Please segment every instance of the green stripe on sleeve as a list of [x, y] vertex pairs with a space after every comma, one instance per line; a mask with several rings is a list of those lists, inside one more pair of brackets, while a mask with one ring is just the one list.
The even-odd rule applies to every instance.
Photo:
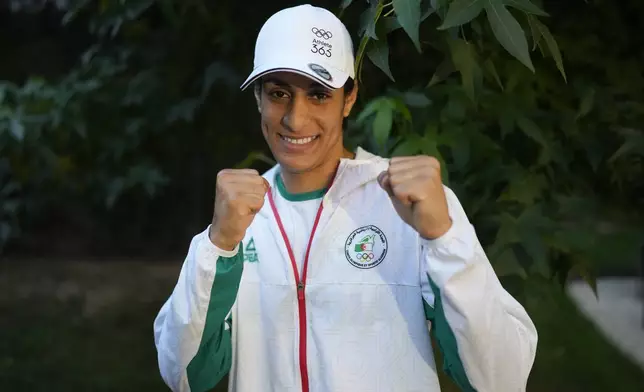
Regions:
[[199, 392], [211, 390], [219, 383], [230, 370], [232, 363], [231, 329], [225, 330], [225, 319], [233, 305], [239, 288], [243, 267], [243, 247], [240, 243], [238, 253], [234, 256], [229, 258], [225, 257], [219, 257], [216, 263], [216, 272], [211, 293], [202, 339], [197, 353], [187, 366], [188, 383], [192, 392]]
[[434, 308], [426, 302], [424, 298], [423, 299], [423, 306], [426, 319], [427, 320], [433, 320], [434, 318]]
[[433, 309], [424, 301], [426, 317], [432, 322], [432, 327], [441, 353], [443, 357], [443, 370], [459, 387], [462, 391], [469, 392], [477, 392], [470, 383], [459, 355], [455, 336], [446, 319], [439, 289], [428, 274], [429, 282], [435, 297], [434, 305]]

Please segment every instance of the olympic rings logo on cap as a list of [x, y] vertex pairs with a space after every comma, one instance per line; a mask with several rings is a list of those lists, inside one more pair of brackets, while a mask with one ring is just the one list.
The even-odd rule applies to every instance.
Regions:
[[333, 37], [333, 34], [329, 31], [327, 31], [323, 29], [319, 29], [315, 27], [314, 26], [311, 30], [318, 38], [322, 38], [326, 40], [327, 40]]

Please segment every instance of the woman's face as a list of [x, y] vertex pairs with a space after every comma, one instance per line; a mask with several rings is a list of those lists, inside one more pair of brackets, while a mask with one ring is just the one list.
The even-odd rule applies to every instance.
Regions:
[[286, 72], [272, 73], [264, 79], [257, 95], [258, 106], [261, 114], [261, 126], [263, 134], [275, 158], [283, 169], [295, 173], [300, 173], [312, 170], [331, 160], [337, 161], [343, 154], [343, 119], [349, 115], [357, 96], [357, 86], [346, 95], [343, 88], [332, 90], [302, 75]]

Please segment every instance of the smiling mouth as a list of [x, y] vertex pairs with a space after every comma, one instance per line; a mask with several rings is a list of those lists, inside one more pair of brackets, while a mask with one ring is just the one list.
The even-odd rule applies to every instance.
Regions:
[[285, 141], [291, 144], [300, 145], [302, 145], [310, 143], [319, 138], [319, 135], [309, 137], [299, 138], [292, 138], [281, 135], [279, 135], [280, 138]]

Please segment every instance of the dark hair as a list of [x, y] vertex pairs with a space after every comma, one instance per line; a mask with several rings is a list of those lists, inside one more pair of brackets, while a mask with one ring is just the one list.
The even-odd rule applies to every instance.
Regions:
[[352, 92], [355, 86], [355, 82], [353, 78], [349, 77], [344, 85], [344, 90], [345, 94], [348, 94]]
[[[343, 87], [344, 89], [344, 94], [347, 95], [352, 92], [355, 86], [355, 81], [350, 76], [345, 83]], [[261, 77], [254, 82], [254, 87], [255, 93], [260, 93], [261, 91], [262, 86], [263, 82]]]

